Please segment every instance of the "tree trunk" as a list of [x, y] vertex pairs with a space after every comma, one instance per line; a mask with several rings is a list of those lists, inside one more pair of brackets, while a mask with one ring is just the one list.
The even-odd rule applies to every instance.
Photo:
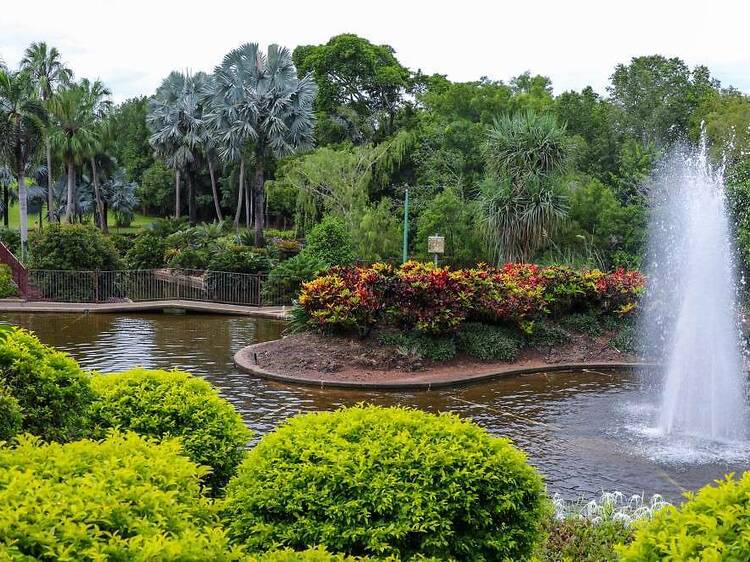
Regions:
[[186, 181], [188, 189], [188, 214], [189, 224], [193, 227], [196, 223], [196, 196], [194, 186], [193, 177], [189, 170], [186, 173]]
[[[52, 163], [51, 144], [48, 137], [46, 140], [46, 152], [47, 174], [47, 196], [48, 220], [51, 224], [55, 212], [54, 205], [52, 170]], [[41, 228], [41, 222], [40, 224], [40, 230]]]
[[244, 190], [244, 159], [241, 159], [240, 162], [239, 181], [238, 190], [238, 198], [237, 207], [234, 220], [234, 224], [237, 229], [239, 229], [240, 220], [241, 216], [243, 200]]
[[9, 187], [6, 185], [4, 185], [3, 190], [3, 202], [4, 206], [3, 215], [3, 221], [5, 228], [9, 228], [9, 207], [10, 203], [9, 198]]
[[175, 174], [175, 218], [179, 220], [180, 214], [180, 171], [176, 169]]
[[263, 233], [264, 225], [264, 175], [263, 162], [262, 158], [258, 158], [256, 162], [254, 189], [255, 232], [255, 245], [257, 249], [264, 245], [264, 237]]
[[74, 206], [73, 201], [75, 177], [75, 170], [73, 162], [69, 161], [67, 164], [68, 179], [67, 180], [67, 203], [65, 217], [67, 223], [72, 223]]
[[108, 232], [108, 206], [106, 202], [107, 201], [103, 201], [103, 216], [102, 214], [103, 228], [104, 232]]
[[94, 190], [99, 226], [104, 233], [108, 233], [107, 223], [104, 219], [104, 206], [99, 187], [97, 173], [95, 158], [92, 155], [91, 159], [92, 179]]
[[223, 217], [220, 205], [218, 194], [217, 185], [215, 177], [215, 173], [211, 159], [208, 159], [208, 164], [210, 177], [211, 181], [212, 191], [215, 208], [217, 219], [219, 222], [223, 222]]
[[28, 245], [28, 233], [27, 194], [25, 175], [25, 163], [22, 158], [18, 158], [18, 171], [17, 175], [19, 196], [20, 216], [21, 257], [25, 259]]
[[252, 221], [253, 213], [253, 206], [254, 198], [252, 192], [253, 187], [245, 190], [245, 205], [246, 215], [245, 213], [246, 221], [246, 227], [249, 231]]

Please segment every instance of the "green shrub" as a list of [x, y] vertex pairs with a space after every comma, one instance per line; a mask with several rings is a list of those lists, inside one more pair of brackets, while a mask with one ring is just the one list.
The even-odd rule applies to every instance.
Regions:
[[694, 494], [686, 494], [687, 501], [679, 507], [669, 506], [656, 513], [652, 520], [637, 525], [634, 541], [630, 545], [619, 550], [622, 562], [644, 562], [664, 560], [737, 561], [750, 560], [750, 472], [746, 472], [739, 479], [731, 475], [713, 485], [709, 485]]
[[15, 255], [20, 257], [21, 244], [20, 231], [15, 229], [0, 227], [0, 242], [4, 244]]
[[14, 561], [47, 560], [92, 561], [96, 560], [169, 561], [179, 560], [187, 562], [239, 560], [239, 552], [229, 546], [228, 540], [218, 524], [215, 509], [210, 500], [201, 496], [200, 477], [206, 471], [181, 455], [178, 442], [151, 443], [133, 434], [113, 434], [101, 443], [85, 440], [64, 444], [42, 444], [30, 436], [20, 436], [16, 448], [0, 448], [0, 559]]
[[165, 256], [168, 246], [164, 237], [149, 231], [144, 231], [136, 237], [134, 241], [125, 254], [125, 261], [128, 268], [136, 270], [158, 269], [166, 266], [166, 260]]
[[116, 249], [120, 257], [124, 257], [134, 244], [138, 237], [138, 234], [134, 233], [114, 233], [109, 235], [109, 237]]
[[134, 369], [123, 373], [94, 376], [93, 383], [96, 399], [92, 407], [92, 423], [95, 428], [95, 435], [101, 437], [110, 428], [117, 427], [133, 431], [142, 435], [157, 438], [180, 437], [185, 453], [196, 463], [210, 467], [212, 471], [205, 481], [217, 492], [228, 480], [242, 459], [251, 434], [232, 405], [222, 398], [210, 384], [202, 379], [180, 371], [154, 371], [142, 369]]
[[341, 266], [352, 265], [355, 260], [354, 248], [351, 236], [342, 220], [332, 216], [326, 216], [320, 223], [313, 227], [306, 239], [306, 244], [303, 252], [324, 262], [329, 266]]
[[433, 336], [428, 334], [412, 333], [407, 333], [395, 331], [381, 333], [378, 338], [381, 345], [392, 346], [405, 349], [421, 358], [425, 358], [437, 362], [445, 362], [454, 358], [456, 354], [456, 345], [454, 339], [450, 337]]
[[341, 554], [334, 554], [329, 552], [322, 548], [314, 548], [301, 551], [297, 551], [290, 549], [276, 550], [254, 556], [248, 556], [245, 562], [350, 562], [372, 560], [374, 559], [363, 557], [352, 557]]
[[633, 528], [620, 521], [609, 521], [595, 522], [582, 518], [567, 518], [563, 520], [550, 519], [545, 526], [547, 538], [536, 553], [535, 559], [539, 562], [614, 562], [618, 560], [615, 550], [615, 545], [626, 543], [632, 540]]
[[265, 238], [269, 239], [276, 238], [283, 240], [292, 241], [296, 241], [296, 235], [293, 229], [288, 230], [284, 230], [272, 228], [269, 228], [264, 230]]
[[18, 290], [12, 278], [12, 273], [10, 267], [5, 264], [0, 264], [0, 298], [5, 298], [18, 295]]
[[21, 431], [23, 420], [22, 412], [19, 404], [16, 398], [10, 394], [10, 391], [0, 384], [0, 441], [7, 441]]
[[268, 256], [251, 247], [233, 244], [228, 245], [222, 245], [215, 254], [211, 257], [208, 265], [208, 269], [214, 271], [249, 274], [266, 273], [271, 269], [272, 263]]
[[33, 268], [52, 270], [79, 270], [92, 271], [97, 270], [106, 271], [117, 270], [120, 265], [118, 254], [114, 244], [96, 228], [90, 225], [70, 224], [51, 224], [42, 231], [35, 232], [31, 237], [30, 246], [31, 264]]
[[39, 436], [48, 441], [67, 441], [84, 435], [88, 424], [88, 411], [93, 399], [90, 377], [82, 371], [76, 362], [66, 354], [59, 352], [40, 343], [34, 335], [24, 330], [15, 328], [3, 335], [0, 345], [0, 382], [19, 403], [23, 416], [22, 430]]
[[461, 328], [457, 336], [459, 350], [473, 357], [483, 360], [494, 360], [510, 362], [516, 359], [523, 344], [523, 340], [518, 331], [508, 327], [497, 326], [478, 323], [465, 323]]
[[282, 262], [271, 270], [263, 286], [262, 294], [263, 302], [268, 305], [279, 304], [290, 304], [299, 294], [302, 284], [313, 279], [327, 268], [327, 264], [320, 259], [303, 252], [296, 256]]
[[598, 336], [602, 334], [602, 327], [597, 317], [594, 314], [590, 313], [571, 313], [560, 318], [559, 323], [566, 329], [591, 336]]
[[352, 555], [392, 555], [408, 558], [421, 554], [442, 559], [475, 560], [518, 560], [527, 557], [540, 537], [540, 522], [548, 508], [540, 475], [526, 463], [526, 457], [506, 440], [492, 436], [483, 429], [452, 414], [435, 415], [412, 409], [359, 406], [332, 412], [322, 412], [294, 417], [263, 439], [251, 450], [227, 489], [224, 516], [230, 535], [256, 552], [271, 544], [298, 549], [319, 545]]
[[642, 343], [638, 335], [635, 323], [631, 322], [622, 322], [615, 328], [616, 333], [609, 343], [609, 347], [622, 352], [631, 353], [636, 353], [640, 350]]
[[544, 320], [535, 322], [530, 326], [530, 331], [527, 335], [527, 340], [529, 345], [537, 347], [549, 347], [563, 345], [570, 342], [570, 335], [561, 327], [553, 323]]

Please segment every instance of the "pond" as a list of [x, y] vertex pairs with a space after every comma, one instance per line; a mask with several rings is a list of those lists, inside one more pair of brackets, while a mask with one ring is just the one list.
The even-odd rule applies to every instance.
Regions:
[[730, 471], [748, 469], [746, 450], [717, 461], [715, 456], [694, 457], [687, 462], [654, 445], [640, 422], [644, 410], [651, 407], [646, 399], [649, 394], [638, 375], [627, 372], [558, 372], [508, 378], [478, 385], [428, 392], [377, 393], [291, 386], [260, 380], [235, 370], [231, 356], [246, 344], [278, 338], [284, 326], [279, 322], [231, 316], [145, 314], [129, 315], [28, 314], [0, 314], [0, 320], [33, 330], [43, 342], [69, 353], [85, 368], [109, 373], [139, 365], [148, 368], [179, 368], [207, 378], [239, 409], [247, 424], [261, 436], [289, 416], [301, 412], [329, 409], [360, 402], [408, 405], [434, 412], [449, 411], [470, 418], [496, 435], [507, 437], [528, 454], [530, 461], [544, 474], [550, 490], [569, 498], [591, 498], [603, 490], [645, 494], [659, 493], [674, 502], [685, 489], [696, 489]]

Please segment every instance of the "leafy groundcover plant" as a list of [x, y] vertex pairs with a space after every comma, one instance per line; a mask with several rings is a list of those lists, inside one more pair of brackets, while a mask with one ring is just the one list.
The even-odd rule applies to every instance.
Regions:
[[211, 471], [204, 479], [216, 493], [224, 486], [243, 458], [246, 446], [252, 435], [233, 406], [219, 395], [208, 382], [184, 372], [134, 369], [123, 373], [94, 376], [92, 383], [96, 397], [91, 410], [94, 436], [101, 437], [111, 428], [119, 428], [133, 431], [141, 435], [157, 438], [179, 437], [186, 455], [196, 463], [210, 467]]
[[207, 471], [181, 455], [179, 442], [170, 440], [157, 444], [133, 434], [113, 434], [100, 443], [84, 440], [66, 444], [43, 444], [32, 436], [20, 436], [14, 447], [0, 447], [0, 559], [13, 561], [44, 560], [92, 561], [97, 560], [161, 561], [178, 560], [187, 562], [239, 560], [239, 551], [232, 547], [220, 526], [212, 502], [201, 495], [200, 477]]
[[332, 551], [355, 555], [413, 557], [421, 555], [440, 559], [477, 560], [521, 560], [528, 556], [541, 536], [541, 521], [547, 510], [542, 479], [526, 462], [526, 457], [505, 439], [496, 438], [474, 424], [449, 414], [436, 415], [410, 409], [359, 406], [337, 411], [300, 415], [288, 421], [253, 447], [228, 487], [223, 514], [230, 535], [253, 551], [262, 551], [272, 544], [299, 550], [320, 544]]

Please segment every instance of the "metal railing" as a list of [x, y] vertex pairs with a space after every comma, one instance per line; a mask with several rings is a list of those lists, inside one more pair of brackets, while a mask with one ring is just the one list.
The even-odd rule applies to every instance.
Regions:
[[178, 269], [155, 269], [151, 270], [93, 271], [28, 270], [28, 282], [32, 289], [33, 300], [86, 303], [129, 302], [167, 300], [188, 300], [253, 306], [290, 305], [295, 295], [294, 287], [299, 283], [267, 283], [267, 275]]

